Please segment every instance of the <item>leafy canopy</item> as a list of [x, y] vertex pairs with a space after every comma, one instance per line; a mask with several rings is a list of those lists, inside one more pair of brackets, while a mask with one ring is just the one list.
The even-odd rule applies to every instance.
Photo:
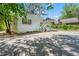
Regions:
[[72, 4], [65, 4], [64, 9], [63, 7], [62, 15], [59, 17], [63, 19], [66, 18], [79, 17], [78, 14], [79, 16], [79, 8], [78, 4], [74, 4], [70, 3]]

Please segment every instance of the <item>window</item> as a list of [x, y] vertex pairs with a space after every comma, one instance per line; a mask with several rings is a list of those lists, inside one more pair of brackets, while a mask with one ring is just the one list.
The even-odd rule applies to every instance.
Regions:
[[40, 22], [40, 26], [42, 26], [42, 24], [44, 23]]
[[31, 25], [32, 24], [32, 20], [30, 19], [26, 19], [26, 17], [22, 16], [22, 24], [27, 24]]
[[32, 24], [32, 20], [30, 19], [28, 19], [27, 22], [27, 24], [31, 25]]

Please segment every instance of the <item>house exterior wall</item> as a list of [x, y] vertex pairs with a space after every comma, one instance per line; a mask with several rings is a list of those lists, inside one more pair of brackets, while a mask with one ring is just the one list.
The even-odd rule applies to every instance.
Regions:
[[22, 18], [20, 17], [18, 18], [18, 22], [17, 29], [18, 27], [17, 33], [23, 33], [33, 31], [41, 31], [40, 21], [41, 22], [43, 22], [42, 18], [40, 16], [31, 14], [28, 14], [27, 16], [27, 20], [30, 19], [32, 20], [32, 24], [31, 25], [27, 24], [22, 24]]
[[16, 32], [17, 32], [17, 27], [18, 23], [17, 25], [18, 19], [15, 19], [14, 17], [12, 24], [11, 22], [12, 27], [11, 25], [11, 31]]
[[69, 18], [67, 19], [62, 19], [60, 20], [62, 24], [76, 24], [77, 23], [78, 25], [79, 21], [78, 18]]

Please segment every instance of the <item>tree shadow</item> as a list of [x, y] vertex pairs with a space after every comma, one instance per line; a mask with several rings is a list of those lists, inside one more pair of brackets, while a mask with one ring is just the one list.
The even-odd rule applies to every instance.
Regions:
[[[79, 37], [77, 36], [63, 35], [51, 35], [53, 36], [49, 38], [47, 37], [44, 38], [40, 37], [34, 38], [34, 40], [32, 40], [25, 38], [16, 40], [13, 44], [9, 44], [5, 41], [6, 42], [2, 41], [4, 42], [0, 42], [0, 55], [3, 56], [61, 56], [65, 55], [66, 56], [70, 56], [79, 55], [79, 44], [78, 46], [79, 41]], [[66, 49], [69, 48], [69, 50]], [[65, 47], [66, 46], [68, 47]]]
[[[53, 37], [52, 38], [56, 40], [54, 41], [58, 41], [56, 43], [60, 46], [62, 51], [62, 55], [73, 56], [73, 55], [78, 56], [79, 54], [79, 36], [77, 35], [53, 35]], [[64, 46], [64, 47], [63, 48], [63, 46]]]

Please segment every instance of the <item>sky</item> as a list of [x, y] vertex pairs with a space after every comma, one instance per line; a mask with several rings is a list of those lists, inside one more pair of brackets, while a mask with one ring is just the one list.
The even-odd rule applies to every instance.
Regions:
[[64, 6], [64, 3], [57, 3], [53, 4], [53, 6], [54, 8], [51, 10], [47, 11], [47, 15], [44, 16], [44, 18], [48, 17], [56, 20], [57, 19], [58, 19], [61, 14], [61, 12]]

